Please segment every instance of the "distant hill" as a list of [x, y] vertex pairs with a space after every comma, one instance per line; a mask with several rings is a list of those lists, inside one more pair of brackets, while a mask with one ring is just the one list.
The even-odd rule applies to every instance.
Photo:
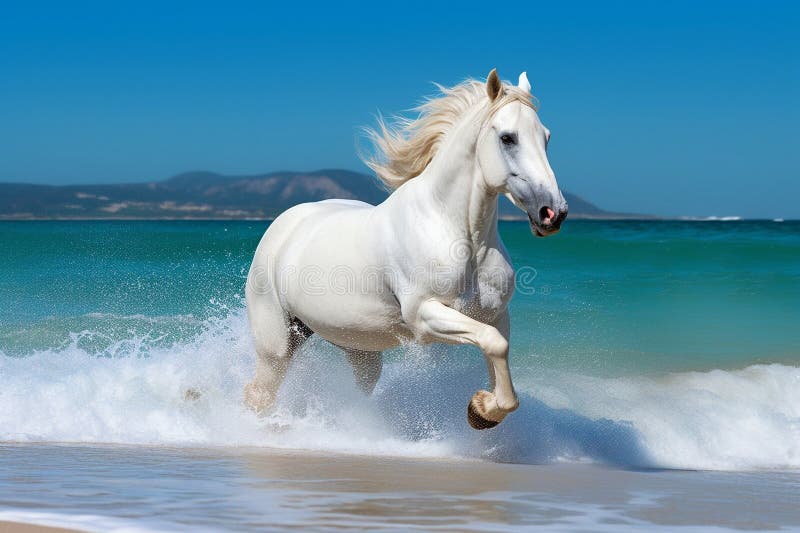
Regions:
[[[0, 183], [0, 219], [218, 219], [271, 218], [295, 204], [332, 198], [356, 199], [375, 204], [381, 202], [388, 194], [374, 177], [346, 170], [329, 169], [312, 172], [295, 172], [287, 171], [256, 175], [226, 176], [210, 172], [187, 172], [159, 182], [126, 184], [57, 186], [9, 183]], [[572, 217], [595, 218], [630, 218], [633, 216], [607, 212], [575, 195], [565, 193]], [[500, 209], [501, 218], [525, 218], [524, 214], [502, 197]]]

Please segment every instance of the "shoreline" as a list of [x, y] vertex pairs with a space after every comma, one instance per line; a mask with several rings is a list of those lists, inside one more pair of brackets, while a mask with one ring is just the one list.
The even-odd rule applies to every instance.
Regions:
[[[429, 530], [441, 528], [480, 532], [537, 528], [543, 531], [601, 530], [624, 531], [679, 531], [683, 528], [771, 529], [800, 527], [792, 491], [800, 472], [724, 472], [681, 470], [638, 470], [583, 463], [517, 464], [467, 460], [339, 454], [269, 448], [179, 448], [114, 445], [0, 444], [0, 521], [0, 533], [54, 533], [126, 530], [180, 530], [192, 527], [209, 530], [298, 528], [325, 531], [348, 529]], [[767, 516], [762, 511], [767, 504], [771, 510]]]
[[85, 533], [87, 530], [68, 528], [57, 526], [46, 525], [35, 523], [19, 521], [12, 521], [0, 520], [0, 533]]

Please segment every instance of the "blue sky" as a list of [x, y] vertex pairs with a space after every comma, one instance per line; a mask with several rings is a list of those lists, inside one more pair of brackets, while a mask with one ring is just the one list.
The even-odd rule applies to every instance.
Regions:
[[432, 92], [432, 80], [449, 85], [468, 77], [484, 77], [493, 66], [508, 80], [526, 69], [542, 106], [540, 116], [553, 133], [549, 157], [562, 187], [609, 209], [672, 215], [731, 215], [800, 218], [800, 9], [792, 2], [440, 2], [329, 4], [242, 2], [38, 2], [0, 3], [0, 181], [63, 183], [149, 181], [196, 168], [234, 174], [287, 169], [307, 170], [336, 167], [364, 170], [355, 151], [359, 126], [373, 124], [375, 113], [401, 113]]

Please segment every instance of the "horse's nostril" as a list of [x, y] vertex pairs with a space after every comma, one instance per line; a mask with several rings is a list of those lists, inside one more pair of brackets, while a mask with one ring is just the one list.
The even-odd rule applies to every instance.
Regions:
[[540, 209], [539, 214], [539, 218], [542, 224], [548, 224], [552, 223], [555, 215], [554, 211], [548, 206], [545, 206]]

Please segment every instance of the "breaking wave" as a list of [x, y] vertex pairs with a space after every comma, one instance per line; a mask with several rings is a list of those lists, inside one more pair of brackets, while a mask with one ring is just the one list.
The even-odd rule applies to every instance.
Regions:
[[261, 419], [242, 407], [242, 388], [253, 374], [254, 362], [244, 309], [238, 308], [206, 321], [187, 339], [166, 341], [138, 330], [99, 349], [84, 340], [94, 332], [73, 333], [61, 346], [20, 356], [0, 353], [0, 441], [75, 442], [202, 446], [259, 446], [365, 454], [467, 458], [529, 463], [588, 461], [624, 466], [731, 470], [800, 468], [800, 368], [780, 364], [750, 366], [743, 369], [677, 373], [654, 377], [603, 378], [526, 368], [524, 357], [516, 354], [513, 369], [522, 407], [496, 429], [478, 433], [467, 426], [465, 413], [468, 400], [475, 390], [485, 387], [486, 373], [482, 358], [464, 348], [411, 346], [389, 355], [374, 396], [366, 398], [357, 390], [344, 357], [324, 341], [312, 339], [295, 358], [275, 412]]

